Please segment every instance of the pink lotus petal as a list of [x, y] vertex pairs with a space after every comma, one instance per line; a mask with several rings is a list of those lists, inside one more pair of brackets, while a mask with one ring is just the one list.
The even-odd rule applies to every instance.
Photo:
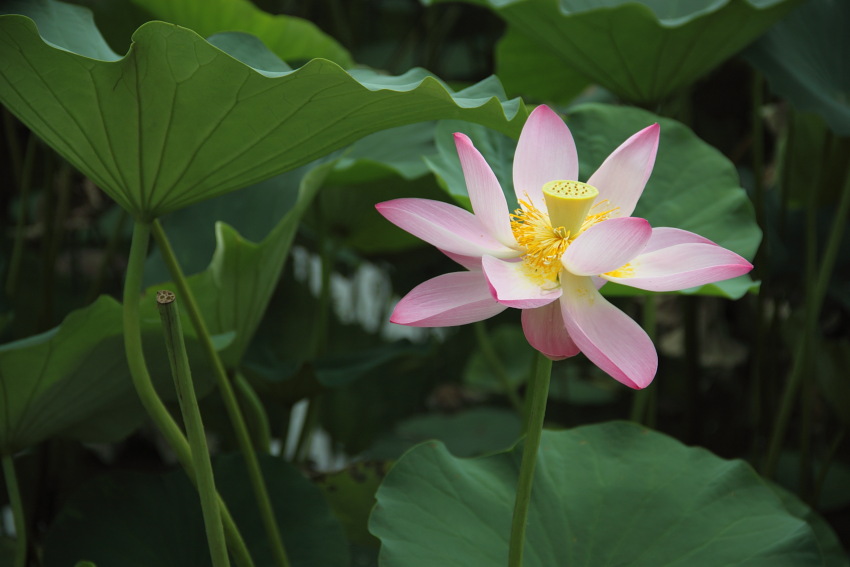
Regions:
[[751, 264], [736, 253], [711, 243], [690, 243], [675, 245], [638, 256], [627, 266], [617, 271], [617, 277], [603, 273], [603, 277], [611, 281], [637, 288], [653, 291], [674, 291], [702, 285], [736, 277], [749, 272], [752, 268]]
[[598, 189], [597, 203], [604, 200], [608, 201], [604, 207], [605, 209], [618, 208], [614, 216], [626, 217], [631, 215], [653, 169], [658, 146], [660, 128], [656, 123], [631, 136], [610, 155], [587, 182]]
[[541, 188], [547, 183], [556, 180], [578, 180], [578, 159], [574, 141], [568, 127], [556, 113], [546, 106], [539, 106], [530, 115], [522, 130], [514, 156], [513, 173], [514, 187], [518, 200], [529, 200], [538, 210], [547, 211]]
[[490, 256], [483, 256], [482, 261], [483, 270], [489, 284], [492, 295], [500, 304], [514, 308], [525, 309], [540, 307], [556, 300], [562, 293], [556, 282], [551, 282], [551, 286], [545, 289], [536, 281], [529, 278], [522, 262], [500, 260]]
[[518, 247], [511, 228], [509, 212], [504, 194], [496, 177], [484, 158], [478, 151], [467, 136], [461, 133], [456, 133], [454, 137], [468, 192], [475, 215], [488, 230], [491, 236], [504, 245], [510, 247]]
[[715, 244], [712, 241], [697, 234], [683, 230], [669, 227], [658, 227], [652, 229], [652, 234], [646, 246], [642, 252], [644, 254], [660, 249], [680, 244], [695, 243]]
[[639, 325], [624, 313], [610, 303], [596, 290], [590, 277], [573, 275], [563, 270], [561, 277], [563, 292], [560, 302], [568, 333], [579, 348], [592, 362], [615, 379], [629, 387], [639, 389], [646, 387], [654, 378], [657, 368], [657, 355], [651, 340]]
[[563, 265], [573, 274], [584, 276], [594, 276], [615, 270], [636, 257], [644, 248], [652, 233], [651, 225], [645, 219], [634, 217], [625, 217], [606, 220], [592, 226], [585, 231], [569, 246], [562, 258]]
[[440, 249], [440, 251], [455, 262], [471, 271], [482, 271], [481, 258], [480, 256], [465, 256], [453, 253]]
[[531, 346], [552, 360], [560, 360], [578, 354], [579, 349], [571, 339], [566, 329], [559, 302], [552, 302], [542, 307], [522, 310], [522, 325], [524, 333]]
[[378, 203], [375, 208], [389, 221], [417, 237], [443, 250], [465, 256], [480, 256], [485, 254], [506, 258], [519, 256], [520, 252], [505, 246], [496, 240], [476, 217], [464, 209], [442, 202], [423, 199], [404, 198]]
[[390, 318], [391, 322], [403, 325], [422, 327], [435, 327], [463, 325], [489, 318], [503, 311], [506, 307], [496, 302], [492, 297], [486, 280], [481, 272], [454, 272], [435, 277], [422, 283], [409, 292], [396, 306]]

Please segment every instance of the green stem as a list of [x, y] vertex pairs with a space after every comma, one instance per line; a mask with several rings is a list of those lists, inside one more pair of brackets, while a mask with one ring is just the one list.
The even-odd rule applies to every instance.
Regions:
[[5, 288], [7, 296], [12, 299], [17, 289], [23, 253], [29, 196], [32, 183], [32, 176], [34, 169], [34, 162], [37, 136], [31, 134], [27, 144], [19, 178], [19, 211], [14, 234], [13, 248], [10, 258]]
[[186, 306], [188, 314], [206, 356], [213, 368], [221, 396], [235, 433], [236, 439], [245, 460], [249, 476], [269, 543], [272, 549], [278, 567], [289, 567], [289, 563], [262, 473], [246, 424], [231, 384], [223, 364], [212, 342], [211, 336], [198, 306], [197, 302], [161, 224], [158, 220], [153, 223], [153, 234], [176, 286]]
[[508, 567], [521, 567], [529, 507], [538, 451], [541, 439], [551, 375], [552, 361], [542, 354], [538, 353], [535, 371], [526, 401], [527, 413], [525, 429], [526, 434], [520, 468], [511, 528]]
[[14, 519], [14, 524], [17, 538], [14, 565], [16, 567], [26, 567], [28, 549], [27, 532], [24, 512], [20, 490], [12, 456], [4, 453], [2, 460], [5, 481]]
[[271, 444], [271, 430], [268, 416], [260, 398], [247, 380], [241, 372], [236, 372], [234, 376], [234, 381], [236, 389], [242, 401], [242, 407], [246, 409], [246, 414], [252, 419], [254, 427], [253, 428], [254, 446], [260, 451], [264, 453], [269, 453]]
[[[140, 311], [140, 294], [144, 264], [146, 259], [151, 226], [147, 222], [135, 221], [123, 293], [123, 322], [125, 350], [133, 384], [140, 399], [147, 412], [176, 455], [191, 481], [197, 485], [196, 475], [188, 443], [154, 389], [143, 354]], [[253, 567], [253, 562], [246, 546], [225, 504], [218, 498], [228, 546], [233, 555], [239, 567]]]
[[482, 320], [474, 324], [475, 333], [478, 344], [485, 359], [499, 382], [503, 392], [508, 398], [511, 404], [519, 414], [522, 414], [523, 408], [523, 403], [515, 388], [511, 383], [510, 379], [487, 332], [486, 325]]
[[763, 476], [772, 477], [775, 472], [790, 419], [793, 405], [796, 400], [805, 374], [807, 350], [813, 346], [805, 336], [817, 329], [817, 321], [821, 311], [829, 282], [831, 278], [844, 230], [847, 215], [850, 210], [850, 171], [846, 171], [840, 200], [832, 222], [825, 249], [820, 261], [814, 285], [808, 286], [804, 318], [804, 336], [795, 349], [793, 366], [785, 386], [779, 411], [775, 420], [766, 458], [762, 470]]
[[191, 457], [195, 468], [198, 490], [213, 567], [230, 567], [212, 468], [203, 423], [194, 388], [177, 306], [174, 293], [168, 291], [158, 291], [157, 302], [162, 322], [167, 352], [190, 447]]

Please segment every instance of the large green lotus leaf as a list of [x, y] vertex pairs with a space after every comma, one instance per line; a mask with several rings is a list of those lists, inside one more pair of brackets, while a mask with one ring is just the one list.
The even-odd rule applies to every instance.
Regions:
[[[44, 564], [48, 567], [66, 567], [81, 559], [91, 560], [98, 565], [119, 565], [123, 567], [206, 567], [211, 565], [198, 494], [182, 470], [163, 475], [119, 472], [101, 477], [84, 486], [67, 501], [45, 539]], [[260, 455], [261, 467], [292, 567], [348, 566], [348, 550], [342, 528], [332, 515], [319, 490], [296, 469], [281, 459]], [[258, 567], [274, 564], [241, 454], [216, 459], [214, 466], [216, 487], [226, 502]]]
[[850, 37], [847, 33], [847, 24], [850, 19], [850, 3], [840, 0], [810, 0], [772, 28], [760, 39], [744, 52], [744, 57], [755, 67], [765, 75], [774, 91], [789, 100], [797, 109], [815, 112], [824, 118], [834, 132], [841, 136], [850, 136], [850, 56]]
[[[544, 432], [540, 448], [528, 522], [524, 566], [545, 567], [556, 565], [626, 565], [637, 567], [740, 565], [749, 567], [822, 566], [826, 559], [813, 528], [801, 517], [799, 509], [790, 510], [744, 461], [725, 461], [700, 448], [689, 448], [662, 434], [625, 422], [588, 426], [560, 432]], [[398, 461], [379, 488], [376, 507], [370, 521], [370, 531], [381, 540], [381, 565], [412, 567], [488, 567], [506, 562], [515, 487], [521, 458], [521, 445], [510, 452], [469, 460], [454, 458], [440, 443], [432, 442], [417, 446]]]
[[[640, 109], [594, 103], [577, 106], [566, 118], [576, 143], [580, 165], [580, 179], [587, 180], [614, 149], [636, 132], [655, 122], [661, 125], [660, 144], [653, 172], [633, 215], [645, 218], [655, 227], [670, 226], [695, 232], [752, 260], [761, 239], [761, 231], [756, 222], [752, 205], [740, 183], [734, 165], [717, 150], [701, 140], [688, 128], [675, 120], [664, 118]], [[461, 168], [450, 132], [459, 130], [468, 134], [494, 170], [510, 203], [515, 201], [511, 175], [515, 143], [504, 135], [475, 125], [450, 122], [448, 128], [437, 127], [438, 156], [426, 160], [453, 199], [463, 206], [468, 206], [469, 200]], [[688, 292], [737, 298], [747, 293], [754, 285], [748, 275], [702, 287]], [[608, 295], [643, 294], [647, 292], [608, 283], [602, 290]]]
[[[438, 191], [430, 177], [416, 182], [430, 171], [421, 156], [434, 153], [434, 123], [426, 122], [385, 130], [365, 137], [335, 155], [335, 165], [328, 174], [319, 197], [319, 204], [309, 208], [321, 210], [321, 216], [334, 227], [334, 237], [344, 237], [345, 244], [360, 247], [370, 243], [385, 248], [396, 248], [405, 242], [414, 243], [419, 241], [400, 230], [392, 231], [386, 227], [396, 228], [375, 212], [374, 203], [400, 196], [427, 196]], [[287, 172], [241, 190], [197, 203], [164, 216], [160, 220], [168, 235], [180, 264], [186, 273], [192, 274], [205, 270], [216, 247], [214, 226], [217, 221], [227, 223], [246, 239], [256, 242], [262, 241], [295, 205], [298, 195], [298, 187], [307, 171], [316, 167], [315, 162]], [[145, 268], [145, 285], [167, 280], [170, 276], [160, 254], [156, 250], [149, 258]]]
[[134, 4], [143, 8], [158, 19], [189, 28], [206, 37], [225, 31], [240, 31], [249, 33], [261, 39], [277, 56], [286, 61], [293, 61], [320, 58], [328, 59], [344, 67], [350, 67], [353, 63], [350, 54], [335, 40], [324, 33], [313, 23], [293, 16], [268, 14], [247, 0], [184, 0], [177, 2], [169, 0], [133, 0]]
[[645, 103], [658, 102], [678, 90], [689, 85], [754, 40], [795, 5], [798, 0], [691, 0], [685, 3], [666, 0], [493, 0], [468, 0], [490, 7], [511, 25], [564, 62], [556, 70], [566, 66], [628, 100]]
[[[138, 218], [149, 219], [175, 209], [261, 181], [325, 155], [371, 133], [396, 126], [440, 118], [459, 118], [479, 122], [515, 135], [528, 112], [519, 100], [504, 102], [502, 94], [492, 92], [493, 82], [454, 93], [436, 78], [417, 68], [399, 76], [387, 76], [368, 70], [345, 71], [330, 61], [317, 59], [292, 72], [258, 70], [234, 58], [187, 29], [160, 22], [149, 22], [136, 31], [130, 51], [122, 58], [111, 52], [94, 26], [89, 12], [74, 11], [74, 27], [56, 21], [57, 10], [41, 9], [56, 4], [43, 0], [22, 5], [33, 19], [19, 15], [0, 16], [0, 101], [46, 142]], [[253, 60], [241, 49], [240, 58]], [[256, 41], [245, 48], [257, 49]]]
[[[121, 439], [142, 423], [146, 415], [137, 398], [130, 376], [123, 345], [122, 308], [113, 298], [102, 296], [92, 304], [69, 314], [60, 326], [42, 334], [0, 346], [0, 403], [4, 416], [0, 423], [0, 453], [9, 454], [57, 435], [89, 441], [109, 442]], [[148, 365], [158, 391], [163, 399], [176, 400], [158, 314], [154, 313], [143, 321], [143, 332]], [[187, 344], [199, 394], [209, 391], [211, 382], [203, 377], [209, 373], [190, 330]]]
[[[227, 224], [219, 222], [215, 225], [217, 247], [207, 270], [187, 278], [211, 334], [235, 332], [235, 339], [221, 354], [226, 365], [234, 366], [239, 363], [261, 320], [276, 286], [302, 216], [308, 209], [334, 163], [327, 162], [307, 172], [301, 180], [297, 202], [260, 243], [249, 242]], [[147, 290], [145, 305], [150, 309], [155, 309], [154, 297], [158, 289], [175, 289], [172, 283], [154, 285]]]
[[573, 69], [556, 53], [542, 45], [533, 37], [518, 30], [513, 26], [509, 26], [497, 45], [495, 53], [496, 71], [507, 93], [513, 96], [518, 96], [556, 104], [568, 104], [588, 86], [588, 80]]

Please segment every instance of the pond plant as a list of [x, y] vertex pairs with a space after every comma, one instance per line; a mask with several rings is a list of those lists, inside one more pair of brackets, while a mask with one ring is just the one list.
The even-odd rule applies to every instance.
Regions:
[[844, 229], [850, 209], [850, 49], [844, 35], [850, 4], [824, 0], [596, 0], [477, 0], [468, 4], [432, 2], [115, 1], [10, 0], [0, 4], [0, 101], [3, 107], [0, 345], [0, 447], [4, 482], [0, 566], [459, 567], [585, 565], [674, 566], [847, 566], [849, 382], [850, 246]]

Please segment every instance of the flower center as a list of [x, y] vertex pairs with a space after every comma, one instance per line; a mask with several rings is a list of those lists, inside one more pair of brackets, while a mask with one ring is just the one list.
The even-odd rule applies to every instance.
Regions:
[[562, 227], [570, 234], [576, 235], [580, 232], [582, 225], [587, 217], [593, 203], [599, 193], [597, 189], [590, 185], [576, 181], [564, 180], [557, 180], [545, 184], [543, 188], [543, 195], [548, 209], [552, 225]]
[[521, 208], [516, 209], [515, 213], [511, 215], [511, 227], [518, 244], [524, 247], [526, 252], [523, 258], [523, 264], [528, 276], [541, 285], [551, 285], [557, 282], [557, 277], [561, 269], [561, 259], [569, 244], [569, 233], [562, 227], [553, 227], [548, 215], [536, 208], [529, 201], [519, 200]]
[[615, 208], [593, 213], [592, 210], [607, 204], [607, 199], [592, 205], [599, 193], [596, 188], [581, 182], [560, 180], [547, 183], [543, 188], [544, 198], [549, 211], [548, 215], [533, 206], [529, 200], [520, 200], [521, 207], [511, 215], [511, 228], [518, 243], [525, 248], [523, 264], [528, 276], [542, 286], [558, 286], [558, 276], [562, 268], [561, 258], [572, 241], [587, 228], [610, 217]]

